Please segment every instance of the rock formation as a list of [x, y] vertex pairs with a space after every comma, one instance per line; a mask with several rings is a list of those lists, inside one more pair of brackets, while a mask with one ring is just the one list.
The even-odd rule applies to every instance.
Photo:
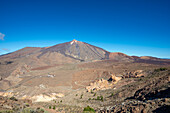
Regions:
[[135, 78], [144, 77], [145, 76], [145, 72], [142, 70], [136, 70], [134, 71], [127, 72], [122, 76], [125, 78]]
[[14, 96], [14, 93], [10, 92], [0, 92], [0, 96], [6, 97], [10, 97]]
[[103, 90], [112, 88], [114, 84], [115, 84], [122, 79], [120, 78], [122, 77], [118, 77], [114, 75], [110, 75], [112, 76], [107, 80], [103, 79], [103, 78], [94, 82], [95, 83], [90, 83], [90, 86], [87, 86], [86, 88], [88, 92], [99, 90]]
[[44, 94], [36, 95], [32, 97], [30, 97], [33, 102], [47, 102], [57, 99], [57, 96], [59, 98], [64, 97], [64, 94], [60, 93], [52, 93], [50, 94]]

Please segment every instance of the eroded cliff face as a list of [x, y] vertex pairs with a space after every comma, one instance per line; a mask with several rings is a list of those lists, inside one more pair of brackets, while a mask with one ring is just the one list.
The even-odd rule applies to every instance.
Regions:
[[27, 95], [23, 95], [19, 92], [0, 92], [0, 96], [9, 98], [14, 97], [16, 97], [18, 99], [27, 100], [25, 99], [30, 100], [33, 102], [49, 102], [58, 98], [60, 98], [64, 97], [64, 94], [60, 93], [52, 93], [42, 94], [31, 96]]
[[103, 79], [103, 78], [92, 83], [90, 83], [90, 85], [86, 87], [86, 88], [88, 92], [92, 91], [103, 90], [113, 88], [114, 83], [115, 84], [122, 79], [122, 77], [118, 77], [114, 75], [110, 75], [112, 76], [107, 80]]

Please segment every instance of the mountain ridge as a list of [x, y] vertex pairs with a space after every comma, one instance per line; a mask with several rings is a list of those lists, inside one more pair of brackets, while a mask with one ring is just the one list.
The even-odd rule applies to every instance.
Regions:
[[11, 58], [24, 57], [30, 55], [39, 53], [40, 54], [36, 57], [39, 58], [48, 53], [50, 54], [51, 53], [56, 52], [65, 56], [65, 57], [69, 57], [73, 59], [78, 60], [82, 62], [83, 61], [103, 60], [130, 60], [143, 59], [150, 60], [148, 59], [155, 60], [161, 59], [156, 57], [150, 56], [140, 56], [142, 57], [136, 56], [130, 56], [126, 54], [119, 52], [110, 52], [102, 48], [89, 44], [85, 42], [78, 41], [74, 39], [74, 40], [67, 42], [57, 44], [52, 46], [46, 47], [25, 47], [16, 51], [7, 54], [1, 55], [0, 54], [0, 58]]

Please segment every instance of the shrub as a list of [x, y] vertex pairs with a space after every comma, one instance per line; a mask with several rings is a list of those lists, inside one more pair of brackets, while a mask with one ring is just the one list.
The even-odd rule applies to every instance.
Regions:
[[34, 111], [34, 110], [29, 113], [43, 113], [47, 112], [43, 109], [39, 107], [35, 110], [37, 111]]
[[84, 94], [81, 94], [80, 99], [82, 99], [83, 95]]
[[94, 96], [96, 96], [96, 93], [94, 93]]
[[44, 113], [46, 111], [43, 109], [39, 109], [41, 110], [39, 111]]
[[97, 100], [100, 100], [100, 96], [97, 96]]
[[168, 69], [166, 68], [159, 68], [154, 70], [156, 72], [164, 71]]
[[18, 101], [18, 98], [17, 100], [14, 96], [9, 99], [11, 100]]
[[99, 100], [103, 101], [103, 96], [97, 96], [97, 99], [95, 100]]
[[54, 111], [56, 108], [54, 105], [53, 107]]
[[101, 101], [103, 101], [103, 96], [99, 97], [101, 98]]
[[31, 108], [27, 108], [23, 109], [20, 113], [39, 113], [37, 111]]
[[94, 93], [92, 89], [91, 92], [92, 95]]
[[49, 109], [51, 109], [51, 106], [49, 106]]
[[0, 113], [16, 113], [12, 110], [0, 110]]
[[27, 103], [25, 103], [25, 106], [27, 107], [31, 106]]
[[83, 112], [88, 112], [95, 113], [95, 110], [89, 106], [88, 106], [84, 108]]

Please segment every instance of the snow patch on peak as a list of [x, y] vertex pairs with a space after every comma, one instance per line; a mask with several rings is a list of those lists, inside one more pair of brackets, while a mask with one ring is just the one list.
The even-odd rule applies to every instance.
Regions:
[[77, 43], [77, 39], [76, 41], [75, 39], [71, 41], [70, 43], [72, 46], [73, 43]]

